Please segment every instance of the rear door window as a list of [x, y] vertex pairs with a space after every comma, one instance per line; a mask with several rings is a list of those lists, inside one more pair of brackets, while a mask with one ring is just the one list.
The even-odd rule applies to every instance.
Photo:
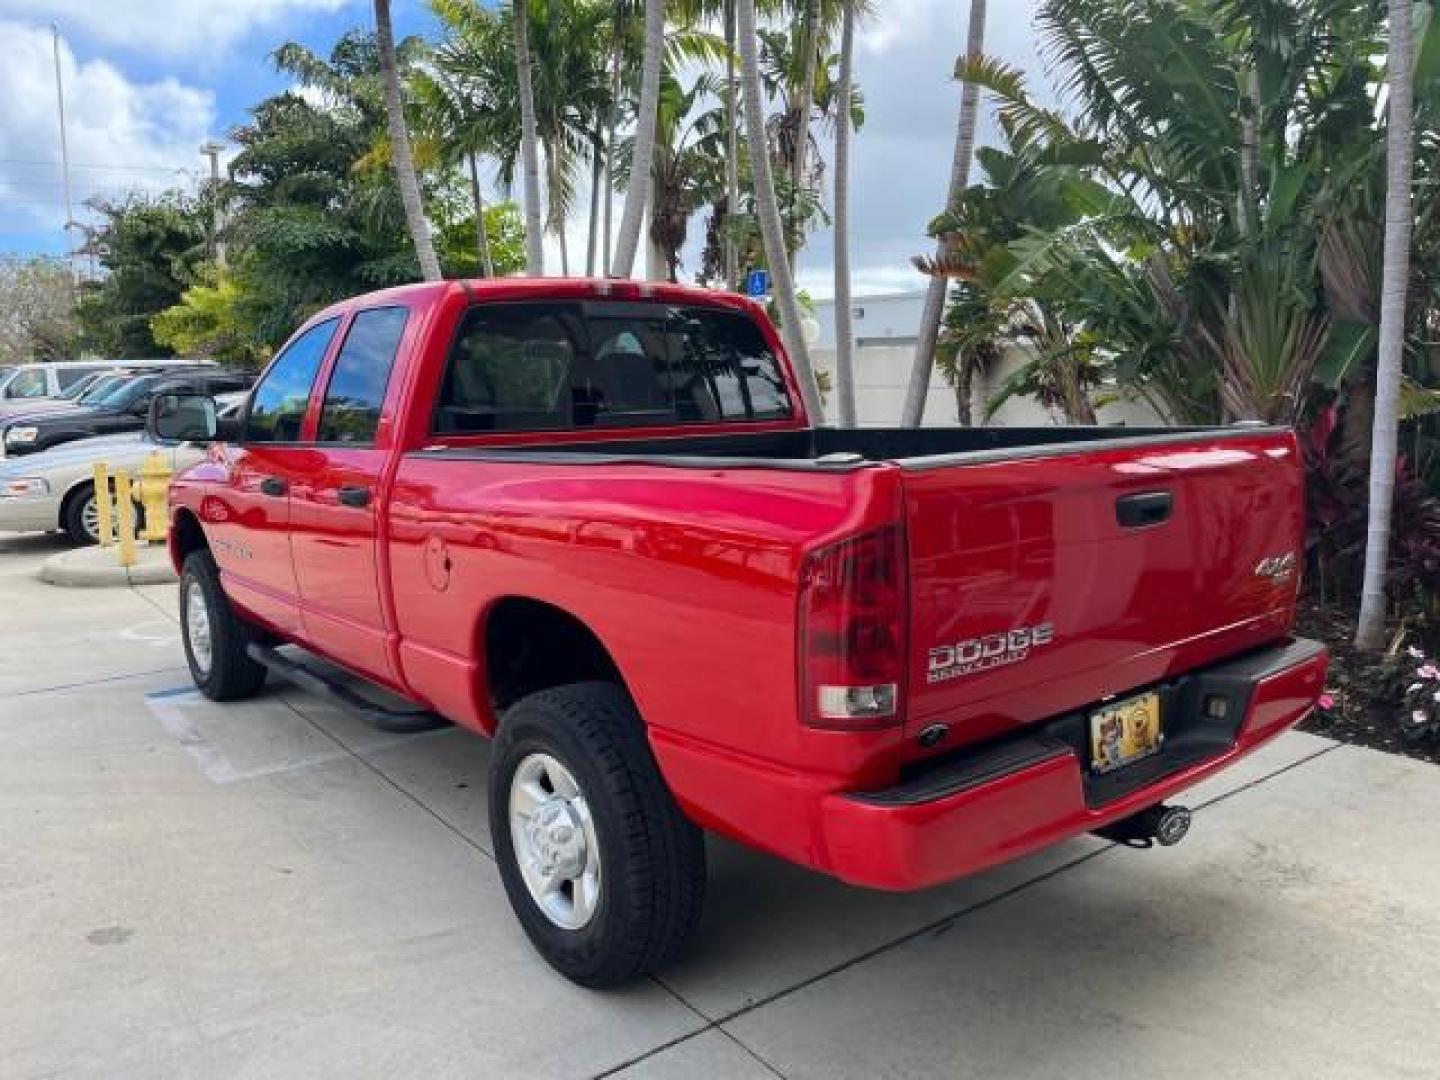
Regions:
[[408, 316], [408, 309], [400, 306], [362, 310], [354, 316], [336, 360], [326, 390], [320, 421], [319, 441], [360, 445], [373, 444], [377, 432], [391, 374]]
[[758, 327], [746, 315], [707, 308], [600, 302], [563, 304], [504, 304], [476, 306], [466, 314], [451, 352], [434, 422], [438, 433], [577, 429], [786, 419], [794, 414], [780, 364]]

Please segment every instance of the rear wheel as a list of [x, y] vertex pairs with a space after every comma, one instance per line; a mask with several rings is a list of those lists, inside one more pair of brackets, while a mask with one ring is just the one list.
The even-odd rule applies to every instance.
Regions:
[[234, 611], [220, 584], [218, 569], [210, 552], [203, 550], [191, 553], [185, 560], [180, 580], [179, 599], [183, 644], [194, 684], [208, 697], [217, 701], [234, 700], [252, 696], [263, 687], [268, 670], [248, 655], [248, 645], [262, 641], [262, 633]]
[[698, 923], [705, 886], [705, 856], [701, 831], [684, 817], [665, 785], [645, 738], [643, 723], [625, 692], [610, 683], [582, 683], [538, 692], [521, 700], [507, 713], [492, 754], [489, 801], [492, 839], [507, 896], [531, 942], [553, 967], [578, 984], [594, 988], [617, 985], [660, 966], [677, 952]]
[[67, 497], [62, 513], [62, 526], [69, 539], [80, 546], [99, 543], [99, 523], [98, 504], [93, 483], [85, 483]]

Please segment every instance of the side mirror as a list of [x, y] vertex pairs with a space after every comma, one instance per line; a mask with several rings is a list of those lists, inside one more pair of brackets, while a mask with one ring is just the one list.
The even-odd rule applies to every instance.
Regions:
[[231, 433], [221, 430], [233, 425], [219, 421], [215, 399], [205, 395], [172, 393], [157, 395], [149, 405], [146, 431], [154, 439], [167, 442], [180, 442], [187, 441], [201, 443], [220, 441]]

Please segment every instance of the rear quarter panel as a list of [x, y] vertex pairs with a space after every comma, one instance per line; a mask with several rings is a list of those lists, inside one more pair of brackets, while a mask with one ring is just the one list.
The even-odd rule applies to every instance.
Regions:
[[504, 597], [527, 597], [557, 606], [584, 622], [611, 652], [653, 735], [836, 775], [850, 774], [898, 734], [841, 735], [802, 728], [797, 719], [796, 600], [802, 552], [828, 538], [894, 519], [899, 497], [897, 469], [880, 466], [839, 473], [751, 469], [689, 469], [637, 464], [531, 464], [457, 460], [412, 453], [401, 462], [390, 501], [389, 557], [406, 682], [433, 705], [466, 725], [489, 731], [496, 724], [484, 692], [484, 624], [488, 612]]

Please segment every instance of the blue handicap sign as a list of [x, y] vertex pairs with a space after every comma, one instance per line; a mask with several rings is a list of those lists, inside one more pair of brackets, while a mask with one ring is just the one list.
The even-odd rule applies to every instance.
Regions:
[[763, 269], [758, 269], [750, 271], [745, 280], [745, 290], [747, 295], [751, 297], [763, 297], [769, 294], [770, 288], [770, 275], [768, 271]]

